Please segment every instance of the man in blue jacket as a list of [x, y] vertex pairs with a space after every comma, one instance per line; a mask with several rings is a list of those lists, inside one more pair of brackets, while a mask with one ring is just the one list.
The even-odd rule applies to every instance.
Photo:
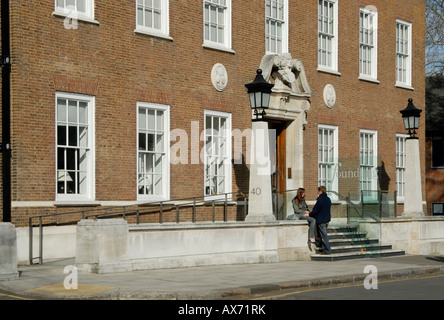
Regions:
[[323, 254], [331, 254], [331, 249], [327, 232], [328, 224], [331, 219], [331, 202], [330, 198], [326, 194], [326, 186], [318, 186], [318, 198], [316, 203], [309, 215], [310, 216], [316, 219], [316, 223], [318, 227], [322, 242]]

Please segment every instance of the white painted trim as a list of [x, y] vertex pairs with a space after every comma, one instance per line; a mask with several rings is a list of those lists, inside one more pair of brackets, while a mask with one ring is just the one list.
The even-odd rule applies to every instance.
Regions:
[[[209, 201], [219, 199], [224, 199], [224, 195], [210, 195], [206, 196], [205, 187], [205, 170], [207, 165], [206, 146], [206, 116], [214, 116], [224, 118], [226, 118], [227, 127], [226, 130], [226, 160], [224, 164], [225, 166], [225, 184], [224, 188], [226, 193], [231, 193], [232, 191], [232, 133], [232, 117], [231, 113], [217, 111], [205, 110], [204, 113], [204, 130], [203, 134], [204, 150], [204, 160], [203, 158], [204, 166], [204, 175], [203, 192], [205, 201]], [[231, 200], [232, 196], [228, 194], [228, 200]]]
[[[367, 8], [360, 8], [360, 13], [368, 14], [373, 16], [373, 24], [372, 28], [374, 37], [373, 38], [374, 43], [371, 58], [372, 67], [371, 68], [371, 75], [364, 74], [360, 73], [358, 79], [372, 82], [379, 83], [378, 79], [378, 67], [377, 69], [378, 63], [378, 12], [371, 10]], [[359, 45], [359, 52], [360, 50], [360, 43]]]
[[[55, 95], [55, 124], [54, 122], [55, 130], [55, 137], [56, 139], [54, 144], [56, 159], [56, 163], [54, 175], [55, 185], [55, 201], [72, 202], [89, 202], [95, 200], [95, 96], [74, 93], [70, 93], [57, 91]], [[83, 101], [88, 103], [88, 146], [90, 155], [87, 161], [88, 170], [87, 171], [87, 191], [85, 195], [79, 194], [72, 195], [68, 194], [58, 194], [57, 177], [57, 157], [58, 153], [57, 150], [58, 146], [57, 142], [58, 118], [58, 108], [57, 101], [59, 98]]]
[[161, 0], [161, 28], [159, 29], [147, 27], [138, 24], [137, 17], [138, 6], [138, 2], [135, 0], [136, 17], [135, 15], [136, 28], [134, 31], [137, 33], [154, 36], [157, 37], [164, 38], [168, 40], [173, 40], [169, 35], [169, 0]]
[[224, 13], [224, 43], [219, 43], [208, 40], [205, 40], [205, 0], [201, 3], [203, 3], [203, 14], [202, 18], [203, 28], [203, 47], [224, 51], [229, 52], [234, 52], [232, 49], [232, 38], [231, 40], [232, 34], [232, 0], [226, 0], [226, 5], [227, 9]]
[[[170, 106], [166, 105], [139, 101], [136, 104], [136, 112], [137, 130], [136, 134], [137, 138], [136, 151], [136, 182], [137, 202], [143, 202], [164, 201], [170, 199]], [[138, 192], [138, 187], [137, 183], [138, 179], [138, 170], [139, 160], [138, 156], [139, 136], [139, 108], [142, 107], [154, 110], [160, 110], [164, 111], [164, 138], [165, 168], [162, 168], [162, 182], [166, 184], [163, 187], [162, 194], [161, 196], [153, 195], [140, 195]]]

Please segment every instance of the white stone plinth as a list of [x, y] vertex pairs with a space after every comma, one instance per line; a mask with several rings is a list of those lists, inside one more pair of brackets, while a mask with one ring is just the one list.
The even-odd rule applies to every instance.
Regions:
[[270, 146], [269, 139], [268, 123], [264, 121], [253, 121], [252, 125], [251, 146], [250, 174], [249, 183], [249, 199], [248, 214], [245, 221], [252, 222], [267, 222], [277, 220], [273, 214], [272, 201], [271, 168]]
[[82, 220], [77, 224], [76, 245], [76, 266], [83, 270], [94, 273], [106, 273], [132, 271], [132, 267], [128, 255], [128, 226], [126, 221], [122, 219], [111, 219], [107, 220]]
[[422, 190], [420, 162], [419, 141], [418, 139], [406, 139], [406, 158], [405, 175], [404, 177], [405, 181], [404, 212], [402, 213], [402, 217], [419, 217], [424, 216], [422, 201]]
[[17, 237], [16, 233], [15, 226], [10, 223], [0, 223], [0, 280], [10, 280], [15, 279], [19, 277], [17, 266]]

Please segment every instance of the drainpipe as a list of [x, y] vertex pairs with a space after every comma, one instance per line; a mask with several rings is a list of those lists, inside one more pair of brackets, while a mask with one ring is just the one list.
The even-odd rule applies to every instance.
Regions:
[[11, 142], [10, 118], [11, 98], [10, 90], [11, 86], [11, 74], [10, 51], [10, 11], [9, 0], [1, 0], [1, 44], [2, 88], [2, 139], [0, 147], [2, 155], [3, 202], [3, 222], [11, 222]]

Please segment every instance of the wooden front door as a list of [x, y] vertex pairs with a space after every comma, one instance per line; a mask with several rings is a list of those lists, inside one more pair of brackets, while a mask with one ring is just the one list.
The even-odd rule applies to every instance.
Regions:
[[269, 120], [269, 129], [274, 130], [270, 132], [270, 139], [275, 139], [276, 143], [270, 146], [275, 148], [269, 152], [274, 152], [272, 159], [274, 158], [272, 165], [272, 188], [274, 196], [273, 197], [273, 210], [278, 220], [285, 219], [286, 213], [285, 196], [282, 192], [286, 190], [286, 131], [287, 123], [284, 121], [275, 121]]

